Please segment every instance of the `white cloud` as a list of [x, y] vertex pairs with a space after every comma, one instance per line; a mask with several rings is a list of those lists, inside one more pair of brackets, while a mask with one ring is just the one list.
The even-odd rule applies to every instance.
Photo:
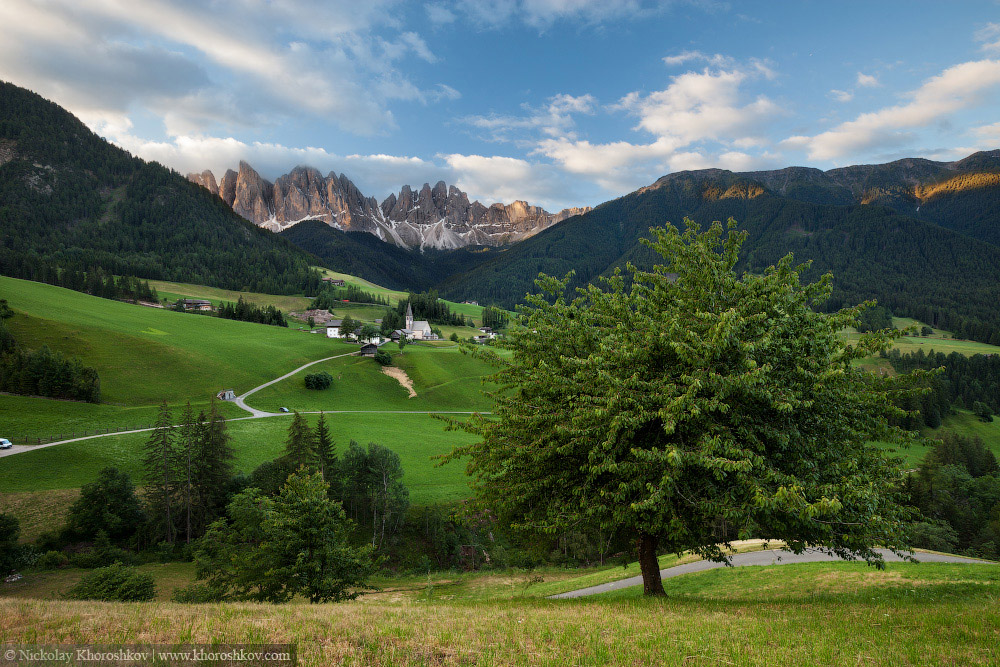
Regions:
[[558, 94], [549, 98], [545, 106], [537, 109], [526, 104], [521, 106], [529, 113], [524, 116], [502, 115], [473, 116], [462, 118], [461, 121], [486, 133], [485, 139], [496, 142], [512, 141], [524, 145], [530, 145], [534, 140], [531, 134], [537, 132], [546, 137], [575, 136], [572, 131], [575, 123], [573, 114], [594, 114], [597, 103], [596, 98], [589, 94], [577, 96], [566, 94]]
[[759, 95], [750, 103], [740, 104], [740, 87], [751, 75], [745, 71], [733, 69], [685, 73], [675, 77], [667, 88], [644, 97], [634, 92], [621, 99], [619, 107], [627, 110], [640, 118], [638, 127], [662, 138], [668, 138], [682, 146], [706, 139], [719, 140], [732, 140], [751, 132], [782, 113], [780, 107], [765, 96]]
[[654, 139], [646, 143], [623, 141], [596, 143], [578, 138], [571, 132], [553, 133], [538, 140], [533, 154], [545, 156], [567, 172], [593, 181], [609, 192], [619, 194], [650, 183], [665, 172], [714, 166], [741, 170], [774, 164], [773, 156], [766, 152], [758, 156], [745, 151], [766, 148], [768, 143], [761, 131], [770, 121], [784, 113], [773, 101], [762, 95], [746, 100], [742, 88], [749, 80], [773, 77], [773, 72], [760, 61], [752, 61], [748, 66], [690, 72], [674, 76], [665, 89], [644, 95], [636, 91], [623, 96], [616, 104], [606, 107], [606, 111], [625, 111], [640, 119], [634, 129], [652, 134]]
[[995, 148], [1000, 148], [1000, 122], [982, 126], [973, 129], [971, 133], [980, 139], [983, 144]]
[[880, 82], [876, 76], [858, 72], [856, 81], [858, 86], [865, 87], [876, 87], [880, 86]]
[[678, 54], [664, 57], [662, 60], [667, 66], [677, 66], [694, 61], [703, 61], [714, 66], [724, 66], [732, 63], [732, 59], [721, 54], [716, 54], [708, 55], [696, 50], [695, 51], [685, 50]]
[[905, 145], [913, 139], [912, 130], [945, 120], [953, 113], [984, 103], [986, 93], [1000, 85], [1000, 60], [980, 60], [956, 65], [927, 80], [917, 89], [908, 94], [909, 102], [862, 114], [852, 121], [842, 123], [833, 129], [811, 137], [797, 136], [786, 139], [785, 146], [805, 148], [810, 158], [821, 160], [835, 160], [877, 148], [890, 148]]
[[830, 90], [830, 96], [837, 101], [843, 103], [850, 102], [853, 98], [855, 94], [851, 91], [847, 91], [835, 89]]
[[659, 14], [675, 4], [669, 0], [618, 0], [611, 2], [604, 0], [460, 0], [455, 7], [481, 26], [496, 28], [503, 27], [517, 20], [531, 27], [543, 30], [560, 20], [574, 20], [594, 24]]
[[974, 35], [975, 40], [982, 43], [981, 48], [985, 51], [1000, 51], [1000, 23], [987, 23], [984, 27], [978, 30]]
[[433, 182], [451, 176], [446, 166], [417, 157], [379, 154], [365, 155], [359, 154], [339, 155], [318, 147], [290, 147], [276, 143], [260, 142], [244, 142], [232, 137], [216, 137], [193, 135], [177, 136], [168, 141], [149, 141], [127, 134], [120, 134], [115, 139], [116, 144], [146, 159], [160, 162], [182, 173], [200, 172], [206, 169], [212, 171], [219, 180], [227, 169], [235, 169], [241, 160], [247, 161], [265, 178], [272, 180], [299, 165], [311, 166], [326, 174], [331, 171], [346, 174], [364, 194], [383, 198], [407, 183], [418, 185], [425, 182]]
[[[574, 179], [567, 178], [564, 174], [548, 165], [511, 157], [453, 154], [440, 156], [445, 160], [456, 186], [469, 193], [470, 198], [478, 199], [487, 204], [497, 202], [509, 203], [517, 199], [525, 200], [554, 212], [570, 206], [580, 205], [584, 196], [593, 197], [592, 189]], [[587, 195], [583, 195], [580, 190], [586, 189], [592, 190]]]
[[455, 14], [442, 4], [437, 3], [425, 4], [425, 10], [429, 20], [433, 23], [440, 25], [450, 24], [456, 20]]
[[395, 125], [388, 104], [397, 99], [424, 103], [453, 98], [452, 88], [418, 89], [396, 65], [411, 56], [434, 63], [437, 59], [420, 35], [400, 29], [393, 8], [400, 0], [371, 0], [362, 4], [347, 0], [234, 0], [226, 3], [189, 0], [94, 0], [83, 3], [72, 0], [4, 0], [0, 5], [0, 68], [6, 79], [32, 89], [98, 124], [142, 111], [165, 118], [172, 132], [184, 133], [209, 120], [229, 129], [243, 125], [277, 124], [305, 113], [359, 135], [377, 133]]
[[367, 196], [373, 196], [380, 201], [406, 184], [419, 188], [421, 184], [444, 180], [467, 192], [472, 199], [488, 204], [522, 199], [554, 211], [581, 203], [585, 197], [593, 197], [592, 188], [548, 165], [510, 157], [454, 154], [437, 156], [439, 160], [428, 160], [418, 157], [381, 154], [359, 154], [339, 155], [318, 147], [293, 147], [267, 142], [244, 142], [231, 137], [177, 136], [168, 141], [148, 141], [123, 132], [117, 136], [115, 143], [141, 157], [167, 165], [184, 174], [209, 169], [220, 180], [227, 169], [234, 169], [244, 159], [264, 177], [272, 181], [298, 165], [314, 167], [325, 175], [330, 172], [343, 173]]

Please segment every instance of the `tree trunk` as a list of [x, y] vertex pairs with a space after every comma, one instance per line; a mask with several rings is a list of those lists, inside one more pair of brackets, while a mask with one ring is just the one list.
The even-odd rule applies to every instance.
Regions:
[[662, 583], [656, 551], [657, 541], [655, 536], [640, 532], [637, 542], [638, 556], [643, 582], [644, 596], [666, 596]]

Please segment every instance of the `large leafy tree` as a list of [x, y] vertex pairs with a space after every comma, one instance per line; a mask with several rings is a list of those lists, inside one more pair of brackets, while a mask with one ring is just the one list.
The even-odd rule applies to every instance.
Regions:
[[857, 321], [864, 305], [825, 315], [815, 310], [831, 293], [831, 276], [804, 286], [790, 255], [761, 274], [736, 275], [734, 268], [745, 236], [731, 219], [727, 230], [718, 222], [703, 233], [690, 220], [684, 233], [671, 226], [655, 229], [647, 245], [664, 259], [649, 273], [629, 266], [626, 276], [617, 271], [603, 286], [589, 286], [570, 300], [565, 296], [568, 279], [539, 278], [542, 294], [531, 296], [521, 310], [520, 323], [498, 346], [513, 352], [506, 358], [487, 350], [479, 352], [501, 367], [492, 379], [499, 385], [493, 417], [476, 417], [462, 426], [482, 437], [476, 443], [457, 448], [450, 457], [468, 457], [480, 503], [521, 528], [549, 532], [589, 529], [636, 544], [647, 595], [663, 594], [656, 553], [690, 550], [714, 560], [726, 559], [732, 539], [755, 537], [786, 541], [793, 552], [820, 545], [838, 554], [882, 565], [876, 546], [904, 549], [902, 526], [909, 513], [899, 494], [900, 474], [894, 458], [870, 443], [875, 440], [904, 443], [914, 436], [890, 425], [888, 418], [901, 415], [890, 400], [920, 378], [882, 378], [855, 368], [853, 362], [890, 346], [891, 332], [868, 333], [850, 345], [839, 332]]

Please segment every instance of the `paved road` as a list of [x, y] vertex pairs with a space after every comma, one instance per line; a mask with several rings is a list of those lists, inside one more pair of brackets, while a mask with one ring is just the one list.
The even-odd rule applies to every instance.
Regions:
[[283, 413], [272, 413], [256, 409], [246, 405], [245, 399], [254, 393], [260, 390], [283, 380], [294, 375], [304, 369], [319, 363], [346, 356], [357, 355], [359, 352], [351, 352], [320, 359], [303, 365], [288, 373], [252, 389], [237, 397], [233, 403], [239, 407], [251, 413], [252, 416], [257, 418], [262, 417], [276, 416]]
[[[754, 566], [831, 561], [842, 560], [838, 557], [821, 551], [811, 549], [797, 555], [788, 551], [771, 549], [769, 550], [744, 553], [734, 555], [731, 560], [733, 566]], [[562, 599], [582, 597], [642, 585], [642, 575], [551, 596], [548, 599]], [[726, 567], [723, 563], [702, 560], [672, 567], [661, 570], [661, 578], [668, 578], [705, 570]], [[987, 561], [963, 557], [920, 552], [914, 555], [919, 562], [937, 562], [993, 564]], [[899, 562], [904, 560], [889, 551], [878, 549], [886, 562]]]

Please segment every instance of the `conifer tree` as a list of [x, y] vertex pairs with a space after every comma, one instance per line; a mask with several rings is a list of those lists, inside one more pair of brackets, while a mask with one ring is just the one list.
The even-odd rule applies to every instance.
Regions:
[[332, 478], [334, 477], [337, 464], [337, 457], [329, 429], [325, 421], [325, 415], [321, 412], [315, 428], [315, 439], [319, 468], [324, 480], [328, 484], [332, 484]]
[[308, 425], [305, 419], [299, 412], [295, 411], [288, 433], [284, 459], [294, 471], [303, 466], [311, 470], [317, 469], [319, 462], [316, 447], [315, 435]]
[[174, 435], [169, 408], [164, 400], [161, 405], [155, 426], [145, 446], [143, 465], [146, 488], [145, 494], [150, 516], [157, 522], [162, 521], [162, 533], [168, 543], [174, 543], [176, 529], [174, 523], [176, 516], [174, 511], [175, 497], [178, 485], [177, 460]]
[[226, 500], [226, 488], [233, 474], [233, 461], [236, 456], [231, 445], [225, 418], [220, 414], [213, 399], [207, 418], [203, 413], [199, 416], [200, 430], [197, 446], [197, 464], [195, 468], [195, 486], [200, 505], [196, 527], [199, 533], [212, 521], [222, 514]]
[[196, 421], [189, 400], [182, 413], [180, 425], [177, 431], [177, 454], [179, 495], [184, 514], [185, 530], [185, 541], [190, 543], [192, 536], [192, 516], [196, 502], [195, 481], [198, 462], [198, 447], [202, 429], [200, 424], [201, 420]]

